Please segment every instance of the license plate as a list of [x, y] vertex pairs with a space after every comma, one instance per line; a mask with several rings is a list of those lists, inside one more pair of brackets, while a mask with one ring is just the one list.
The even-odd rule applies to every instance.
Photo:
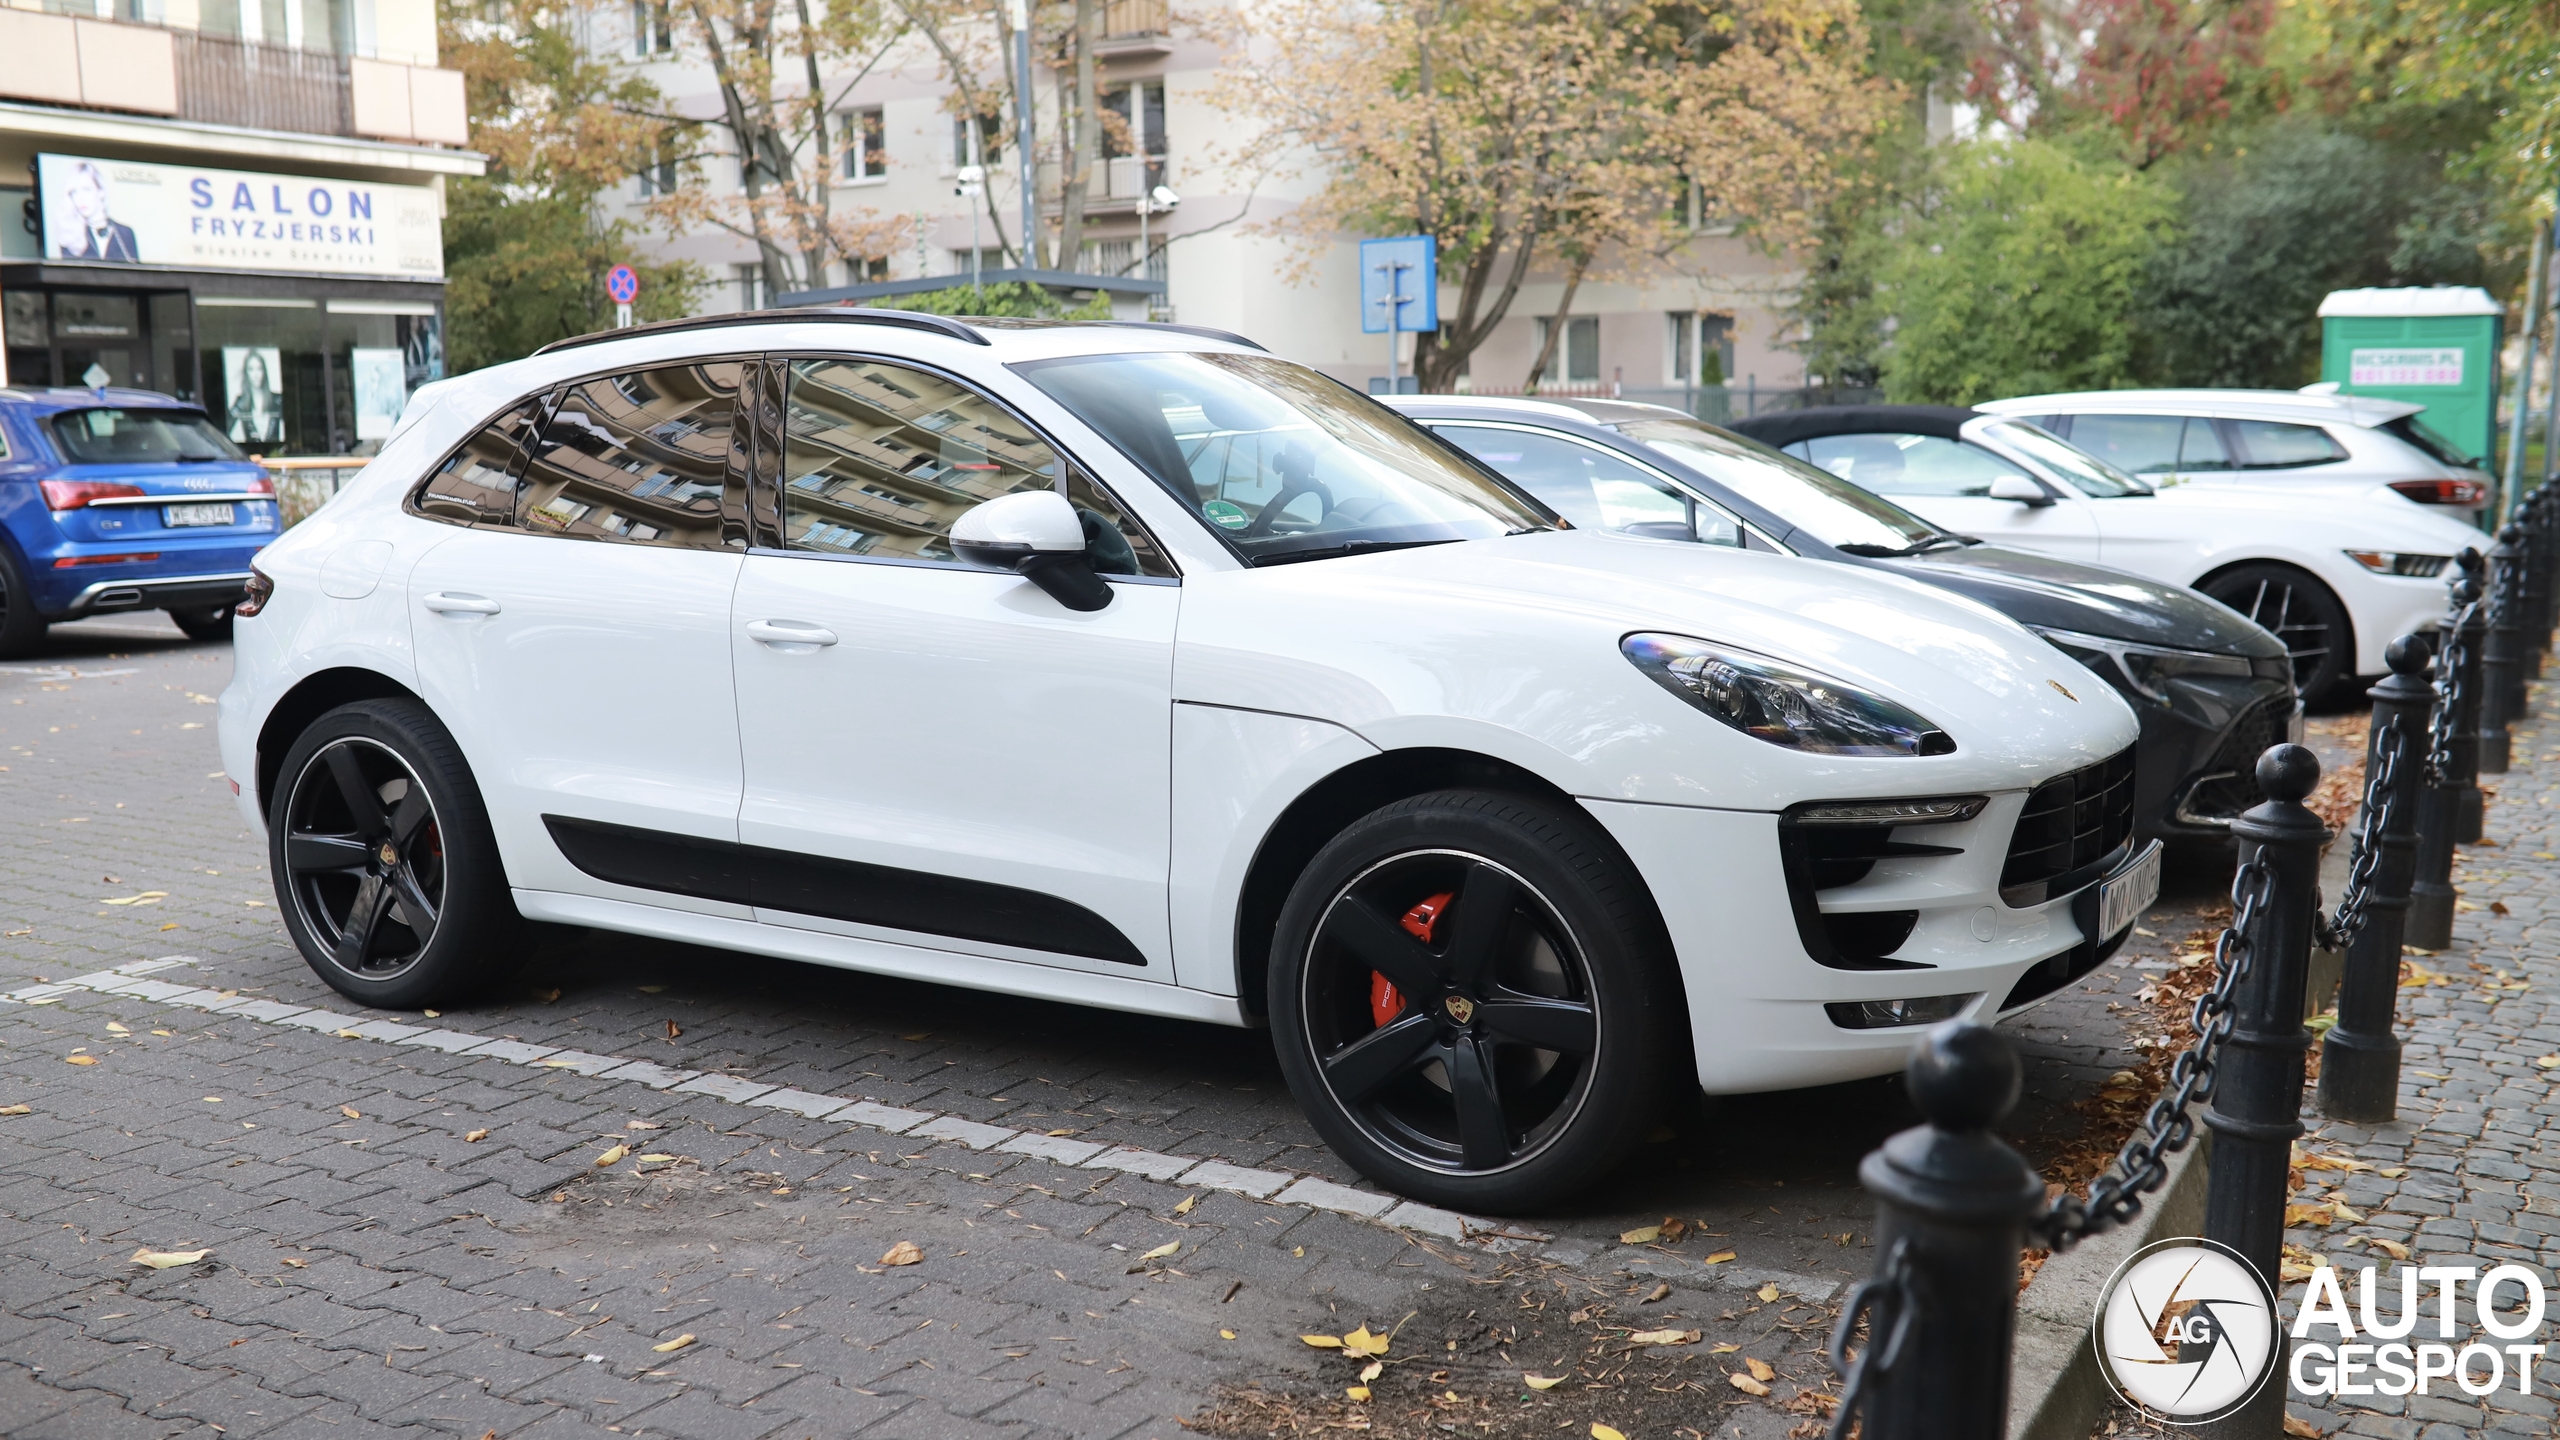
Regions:
[[2098, 940], [2110, 939], [2130, 926], [2159, 896], [2162, 846], [2155, 840], [2122, 871], [2102, 883], [2099, 901]]
[[163, 525], [171, 528], [204, 526], [228, 526], [236, 523], [235, 506], [230, 503], [194, 503], [162, 506]]

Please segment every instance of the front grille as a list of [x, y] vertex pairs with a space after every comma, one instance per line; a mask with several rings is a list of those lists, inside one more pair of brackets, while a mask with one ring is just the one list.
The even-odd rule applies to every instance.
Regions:
[[2014, 907], [2039, 904], [2096, 876], [2100, 868], [2132, 835], [2134, 819], [2134, 752], [2130, 747], [2111, 758], [2047, 782], [2031, 792], [2014, 828], [2001, 879], [2002, 900]]
[[2256, 780], [2255, 765], [2266, 749], [2286, 740], [2295, 703], [2291, 694], [2269, 697], [2248, 708], [2235, 722], [2213, 760], [2176, 806], [2174, 818], [2183, 824], [2220, 825], [2266, 799]]

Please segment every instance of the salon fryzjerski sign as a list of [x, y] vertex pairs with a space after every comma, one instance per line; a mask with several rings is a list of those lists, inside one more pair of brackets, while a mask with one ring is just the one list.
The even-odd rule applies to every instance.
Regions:
[[45, 259], [190, 269], [243, 270], [434, 278], [443, 272], [438, 196], [429, 187], [40, 154], [36, 166]]

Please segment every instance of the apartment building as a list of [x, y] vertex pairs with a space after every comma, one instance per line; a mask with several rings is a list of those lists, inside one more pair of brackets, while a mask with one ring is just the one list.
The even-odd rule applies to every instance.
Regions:
[[435, 0], [7, 0], [0, 22], [0, 207], [0, 338], [7, 383], [20, 386], [129, 384], [201, 403], [246, 449], [267, 454], [366, 453], [387, 435], [410, 389], [443, 375], [442, 183], [484, 171], [481, 158], [468, 152], [463, 76], [438, 66]]
[[[1246, 124], [1210, 99], [1224, 55], [1192, 11], [1217, 1], [1109, 0], [1099, 66], [1102, 103], [1115, 114], [1087, 193], [1084, 248], [1075, 270], [1161, 284], [1115, 295], [1115, 311], [1231, 330], [1355, 385], [1383, 389], [1389, 372], [1388, 337], [1361, 332], [1357, 236], [1342, 236], [1312, 257], [1269, 229], [1309, 193], [1309, 181], [1238, 168]], [[1787, 348], [1786, 312], [1796, 274], [1732, 235], [1708, 235], [1638, 281], [1584, 282], [1540, 385], [1550, 393], [1621, 394], [1716, 413], [1743, 411], [1754, 393], [1802, 386], [1802, 360]], [[859, 274], [839, 265], [816, 293], [891, 306], [907, 282], [1003, 269], [998, 233], [1010, 240], [1021, 228], [1017, 162], [984, 129], [964, 122], [932, 47], [911, 39], [860, 77], [828, 77], [843, 96], [832, 132], [843, 139], [831, 202], [838, 211], [912, 217], [916, 243]], [[591, 43], [641, 68], [682, 113], [709, 120], [719, 112], [710, 66], [663, 0], [625, 0], [628, 10], [601, 14]], [[1482, 393], [1521, 391], [1562, 294], [1560, 275], [1531, 282], [1473, 362], [1467, 385]], [[662, 256], [697, 260], [719, 281], [703, 308], [715, 311], [769, 306], [751, 245], [710, 230], [657, 240]], [[1039, 179], [1049, 224], [1057, 218], [1057, 75], [1038, 72]], [[629, 219], [674, 173], [637, 176], [614, 201]], [[736, 163], [722, 158], [705, 167], [711, 184], [736, 187]], [[1401, 336], [1395, 369], [1410, 389], [1413, 336]], [[984, 170], [983, 195], [960, 194], [968, 166]], [[1161, 186], [1179, 200], [1169, 211], [1143, 203]]]

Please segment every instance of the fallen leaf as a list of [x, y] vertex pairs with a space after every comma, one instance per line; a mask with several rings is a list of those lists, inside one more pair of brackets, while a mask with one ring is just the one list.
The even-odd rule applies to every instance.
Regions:
[[685, 1348], [695, 1343], [696, 1337], [691, 1333], [684, 1333], [673, 1339], [653, 1346], [652, 1350], [657, 1353], [671, 1353]]
[[294, 1268], [308, 1268], [308, 1262], [297, 1257], [283, 1257], [281, 1263]]
[[880, 1263], [887, 1266], [902, 1266], [920, 1263], [925, 1257], [924, 1252], [911, 1241], [900, 1240], [882, 1256]]
[[106, 1027], [108, 1031], [115, 1034], [131, 1034], [129, 1028], [116, 1021], [108, 1021]]
[[1050, 1137], [1056, 1138], [1063, 1137], [1070, 1137], [1078, 1133], [1075, 1129], [1059, 1128], [1044, 1132]]
[[1375, 1355], [1384, 1355], [1389, 1349], [1389, 1336], [1372, 1334], [1364, 1325], [1342, 1337], [1343, 1346], [1346, 1350]]
[[1372, 1360], [1360, 1373], [1359, 1379], [1364, 1384], [1374, 1382], [1382, 1375], [1384, 1368], [1383, 1360]]
[[119, 906], [149, 905], [167, 897], [168, 892], [158, 891], [146, 891], [129, 897], [102, 899], [100, 903]]
[[1705, 1265], [1714, 1265], [1729, 1262], [1737, 1258], [1737, 1252], [1732, 1250], [1723, 1250], [1705, 1257], [1701, 1263]]
[[1656, 1285], [1652, 1291], [1648, 1293], [1640, 1303], [1649, 1304], [1657, 1302], [1668, 1297], [1670, 1293], [1670, 1288], [1666, 1283]]
[[1547, 1377], [1525, 1372], [1523, 1372], [1523, 1383], [1530, 1389], [1536, 1391], [1544, 1391], [1552, 1388], [1561, 1383], [1565, 1377]]
[[1745, 1357], [1744, 1363], [1754, 1378], [1765, 1382], [1775, 1378], [1776, 1370], [1766, 1362], [1755, 1357]]
[[1365, 1402], [1370, 1399], [1372, 1393], [1369, 1387], [1365, 1385], [1354, 1385], [1345, 1388], [1346, 1397], [1355, 1402]]
[[1765, 1284], [1754, 1294], [1764, 1303], [1775, 1303], [1780, 1297], [1782, 1293], [1773, 1281]]
[[[2489, 907], [2492, 913], [2501, 916], [2507, 916], [2512, 913], [2508, 906], [2502, 901], [2493, 901]], [[2288, 1415], [2288, 1419], [2293, 1418]]]
[[1741, 1372], [1728, 1373], [1728, 1383], [1734, 1388], [1744, 1393], [1758, 1397], [1765, 1397], [1771, 1393], [1767, 1385], [1749, 1374]]
[[14, 1104], [0, 1108], [0, 1115], [24, 1115], [32, 1113], [32, 1107], [24, 1104]]
[[[639, 1163], [650, 1164], [660, 1164], [671, 1163], [680, 1158], [674, 1155], [662, 1153], [649, 1153], [638, 1156]], [[785, 1193], [779, 1190], [774, 1193]]]
[[1740, 1347], [1737, 1343], [1727, 1342], [1720, 1342], [1708, 1348], [1707, 1354], [1714, 1355], [1739, 1352]]
[[2396, 1260], [2404, 1261], [2409, 1258], [2410, 1250], [2408, 1246], [2399, 1242], [2379, 1237], [2363, 1237], [2368, 1246], [2382, 1251]]
[[137, 1250], [130, 1258], [132, 1263], [138, 1263], [157, 1270], [196, 1263], [210, 1253], [210, 1248], [179, 1252], [152, 1251], [146, 1248]]
[[1696, 1343], [1701, 1337], [1701, 1332], [1695, 1330], [1662, 1329], [1631, 1333], [1627, 1338], [1632, 1344], [1665, 1346]]
[[2537, 1058], [2533, 1063], [2538, 1068], [2545, 1070], [2560, 1069], [2560, 1052]]
[[1663, 1240], [1668, 1243], [1675, 1243], [1683, 1237], [1690, 1227], [1686, 1220], [1676, 1217], [1666, 1217], [1661, 1223], [1660, 1228]]
[[1626, 1440], [1624, 1434], [1613, 1427], [1594, 1421], [1589, 1430], [1590, 1440]]
[[87, 1055], [75, 1054], [66, 1057], [66, 1063], [83, 1066], [91, 1066], [98, 1063], [96, 1057]]
[[1307, 1334], [1300, 1337], [1303, 1343], [1312, 1347], [1328, 1349], [1341, 1349], [1343, 1343], [1340, 1337], [1331, 1335]]
[[532, 992], [533, 998], [545, 1003], [557, 1002], [562, 992], [558, 987], [551, 988], [539, 989]]
[[671, 1020], [663, 1021], [666, 1038], [672, 1040], [679, 1038], [683, 1032], [677, 1024]]
[[626, 1122], [625, 1129], [632, 1131], [645, 1131], [663, 1128], [659, 1123], [642, 1120], [632, 1120]]
[[1181, 1249], [1182, 1243], [1178, 1240], [1158, 1246], [1139, 1257], [1144, 1261], [1153, 1261], [1167, 1258], [1175, 1254]]
[[427, 1018], [440, 1018], [441, 1012], [435, 1009], [423, 1009], [422, 1014]]
[[621, 1143], [617, 1143], [595, 1156], [593, 1164], [598, 1167], [609, 1167], [617, 1163], [629, 1153], [629, 1147]]
[[486, 1138], [489, 1132], [486, 1128], [478, 1128], [467, 1132], [462, 1139], [467, 1143], [475, 1143]]
[[1229, 1340], [1237, 1339], [1236, 1332], [1226, 1329], [1221, 1329], [1219, 1333], [1222, 1339]]
[[2327, 1433], [2310, 1422], [2288, 1412], [2283, 1418], [2282, 1433], [2287, 1436], [2296, 1437], [2305, 1437], [2305, 1440], [2319, 1440]]
[[913, 1034], [904, 1035], [902, 1038], [908, 1041], [920, 1041], [929, 1038], [933, 1032], [918, 1032]]
[[354, 1107], [350, 1105], [342, 1105], [338, 1108], [342, 1114], [349, 1118], [362, 1118], [360, 1112]]
[[2408, 1172], [2405, 1167], [2387, 1167], [2377, 1171], [2377, 1174], [2384, 1178], [2396, 1179], [2405, 1177]]
[[1623, 1232], [1619, 1237], [1621, 1243], [1631, 1245], [1649, 1244], [1659, 1240], [1662, 1235], [1662, 1227], [1658, 1225], [1649, 1225]]
[[1190, 1214], [1200, 1196], [1196, 1193], [1187, 1197], [1174, 1207], [1172, 1213], [1177, 1216]]
[[643, 985], [636, 988], [643, 993], [662, 993], [667, 987], [663, 985]]

